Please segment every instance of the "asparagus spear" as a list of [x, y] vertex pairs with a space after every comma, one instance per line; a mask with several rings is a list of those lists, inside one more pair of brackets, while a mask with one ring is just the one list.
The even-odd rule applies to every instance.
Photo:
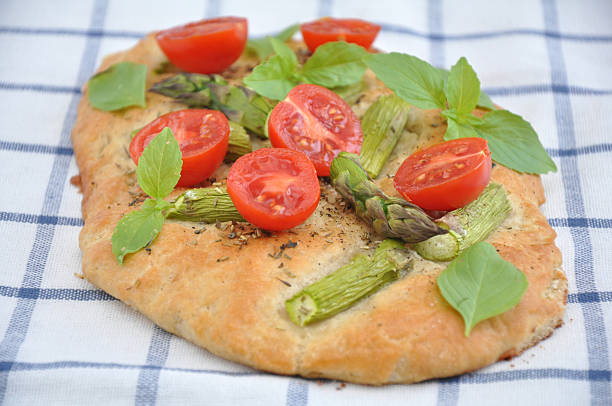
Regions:
[[502, 184], [490, 183], [476, 200], [462, 208], [457, 209], [448, 213], [438, 220], [442, 227], [449, 228], [449, 233], [434, 237], [414, 245], [415, 250], [424, 258], [436, 261], [449, 261], [453, 259], [470, 246], [484, 239], [501, 224], [510, 212], [511, 208]]
[[249, 136], [241, 125], [232, 121], [229, 121], [230, 132], [228, 148], [225, 159], [229, 161], [234, 161], [239, 157], [246, 154], [252, 152], [252, 147]]
[[361, 165], [366, 170], [370, 177], [376, 178], [396, 145], [405, 126], [409, 117], [410, 111], [410, 105], [395, 95], [386, 95], [378, 98], [367, 110], [362, 120], [362, 127], [364, 138], [360, 156]]
[[233, 204], [224, 186], [192, 189], [186, 191], [178, 197], [175, 201], [171, 202], [172, 206], [166, 213], [166, 218], [171, 218], [188, 221], [211, 223], [218, 221], [245, 221]]
[[388, 239], [379, 244], [372, 257], [361, 254], [354, 257], [350, 263], [340, 268], [331, 274], [308, 286], [284, 303], [290, 319], [296, 324], [301, 326], [330, 317], [348, 308], [361, 299], [375, 292], [388, 283], [396, 280], [407, 270], [410, 265], [405, 247], [397, 240]]
[[173, 98], [192, 108], [213, 108], [221, 111], [227, 116], [229, 120], [234, 121], [261, 137], [265, 137], [264, 126], [267, 116], [274, 106], [274, 102], [244, 87], [231, 85], [218, 75], [209, 75], [180, 73], [153, 85], [151, 91]]
[[377, 233], [385, 237], [397, 238], [409, 243], [414, 243], [426, 240], [437, 235], [447, 233], [447, 230], [440, 227], [419, 207], [400, 198], [387, 197], [368, 177], [366, 173], [359, 163], [358, 155], [342, 152], [332, 161], [330, 172], [332, 183], [338, 192], [351, 202], [355, 207], [357, 216], [371, 225]]

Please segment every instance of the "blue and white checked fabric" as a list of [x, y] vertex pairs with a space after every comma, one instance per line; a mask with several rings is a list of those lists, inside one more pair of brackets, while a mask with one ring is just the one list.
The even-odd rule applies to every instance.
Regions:
[[[612, 404], [610, 363], [612, 346], [612, 249], [612, 177], [609, 173], [612, 145], [612, 1], [533, 0], [457, 2], [440, 0], [407, 2], [386, 0], [314, 1], [185, 0], [176, 5], [162, 0], [107, 0], [73, 1], [1, 0], [0, 5], [0, 387], [0, 404], [260, 404], [270, 405], [369, 404], [378, 401], [388, 404]], [[483, 87], [497, 103], [523, 116], [533, 124], [560, 171], [542, 177], [548, 200], [542, 209], [557, 233], [570, 289], [565, 324], [548, 339], [518, 357], [463, 376], [413, 385], [399, 385], [377, 388], [270, 375], [228, 362], [165, 332], [134, 311], [74, 275], [80, 273], [78, 235], [81, 225], [80, 196], [69, 181], [77, 173], [70, 141], [81, 88], [105, 54], [130, 47], [146, 32], [216, 15], [248, 16], [251, 34], [259, 36], [278, 31], [290, 23], [326, 16], [361, 17], [383, 25], [376, 46], [382, 49], [407, 52], [447, 68], [464, 55], [478, 71]]]

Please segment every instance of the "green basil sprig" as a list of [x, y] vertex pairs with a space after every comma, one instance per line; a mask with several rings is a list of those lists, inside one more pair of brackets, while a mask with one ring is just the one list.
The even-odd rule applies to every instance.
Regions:
[[129, 62], [121, 62], [111, 66], [110, 68], [95, 75], [89, 80], [88, 91], [88, 98], [91, 105], [101, 110], [112, 111], [135, 105], [141, 107], [145, 107], [146, 77], [147, 70], [146, 65]]
[[[467, 137], [481, 137], [488, 141], [493, 160], [516, 171], [539, 174], [557, 170], [556, 165], [545, 150], [532, 126], [520, 116], [504, 110], [496, 110], [489, 97], [480, 91], [480, 83], [476, 74], [465, 58], [461, 57], [449, 72], [436, 68], [414, 56], [397, 53], [368, 55], [364, 61], [386, 85], [407, 102], [424, 109], [442, 109], [442, 115], [447, 118], [448, 125], [445, 140]], [[473, 115], [472, 111], [477, 105], [492, 110], [480, 118]]]
[[357, 45], [344, 42], [330, 42], [320, 46], [304, 65], [300, 69], [295, 53], [283, 42], [275, 38], [268, 38], [276, 54], [255, 68], [251, 74], [244, 79], [244, 84], [251, 88], [261, 95], [271, 99], [280, 100], [284, 99], [289, 91], [295, 86], [302, 83], [314, 84], [330, 88], [349, 85], [360, 81], [367, 68], [362, 59], [369, 54], [365, 49]]
[[460, 313], [464, 320], [465, 326], [465, 336], [469, 336], [473, 327], [481, 321], [505, 312], [519, 303], [528, 286], [528, 281], [524, 274], [511, 263], [501, 258], [492, 245], [486, 242], [480, 242], [467, 249], [448, 266], [440, 275], [436, 281], [443, 296], [450, 305]]
[[148, 245], [153, 241], [161, 230], [167, 212], [171, 205], [162, 199], [172, 192], [180, 177], [182, 162], [180, 148], [170, 129], [166, 127], [147, 146], [139, 159], [137, 170], [137, 176], [138, 182], [144, 192], [153, 198], [146, 199], [141, 208], [125, 215], [117, 224], [112, 235], [112, 251], [119, 263], [123, 263], [125, 255], [136, 252]]
[[249, 39], [246, 44], [246, 50], [257, 55], [258, 59], [261, 61], [265, 60], [269, 56], [274, 54], [274, 50], [270, 41], [269, 38], [274, 38], [283, 42], [288, 41], [299, 29], [299, 24], [293, 24], [272, 37], [259, 38], [255, 39]]
[[[497, 106], [493, 103], [491, 99], [485, 92], [481, 91], [478, 100], [477, 107], [482, 109], [489, 110], [496, 110]], [[445, 81], [448, 77], [450, 71], [442, 68], [437, 68], [442, 75]]]

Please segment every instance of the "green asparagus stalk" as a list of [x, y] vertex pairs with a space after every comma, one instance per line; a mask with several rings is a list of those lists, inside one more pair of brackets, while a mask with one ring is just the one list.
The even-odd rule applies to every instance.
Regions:
[[330, 317], [350, 307], [358, 301], [370, 295], [389, 283], [398, 279], [410, 266], [405, 247], [397, 240], [388, 239], [379, 244], [372, 257], [362, 254], [356, 255], [349, 264], [345, 265], [329, 275], [311, 284], [295, 295], [285, 303], [289, 317], [295, 324], [301, 326]]
[[241, 156], [252, 152], [252, 147], [249, 136], [241, 125], [232, 121], [229, 121], [229, 125], [230, 129], [228, 149], [226, 155], [225, 159], [228, 161], [234, 161]]
[[265, 137], [264, 126], [267, 116], [274, 106], [274, 102], [242, 86], [229, 85], [222, 77], [215, 75], [209, 75], [181, 73], [159, 82], [152, 87], [151, 91], [173, 98], [191, 108], [210, 108], [222, 111], [229, 119], [241, 125], [261, 137]]
[[410, 112], [410, 105], [395, 95], [386, 95], [378, 98], [369, 108], [366, 112], [362, 120], [362, 129], [364, 136], [364, 140], [360, 155], [360, 161], [362, 166], [371, 178], [376, 178], [379, 174], [398, 141], [408, 120]]
[[346, 103], [350, 105], [355, 104], [364, 93], [367, 86], [364, 80], [360, 81], [349, 85], [336, 87], [331, 89], [343, 99]]
[[450, 212], [438, 220], [441, 226], [449, 229], [449, 233], [434, 237], [414, 245], [415, 250], [424, 258], [435, 261], [449, 261], [453, 259], [470, 246], [483, 240], [504, 221], [510, 212], [511, 208], [502, 184], [490, 183], [477, 199], [464, 207]]
[[426, 240], [434, 236], [447, 233], [447, 231], [439, 226], [419, 207], [400, 198], [387, 197], [369, 178], [359, 163], [358, 155], [342, 152], [332, 162], [330, 170], [332, 183], [338, 192], [355, 206], [357, 216], [372, 226], [378, 234], [387, 237], [400, 239], [409, 243], [414, 243]]
[[188, 190], [179, 196], [175, 201], [171, 202], [172, 206], [167, 212], [166, 217], [181, 220], [198, 222], [213, 223], [217, 221], [245, 221], [233, 204], [225, 187], [209, 187], [207, 188], [198, 188]]

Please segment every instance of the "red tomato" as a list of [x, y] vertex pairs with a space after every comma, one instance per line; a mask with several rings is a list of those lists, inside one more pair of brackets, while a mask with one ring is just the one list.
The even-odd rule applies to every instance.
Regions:
[[241, 56], [247, 39], [247, 19], [237, 17], [222, 17], [220, 18], [208, 19], [161, 31], [156, 34], [157, 42], [165, 54], [172, 63], [185, 71], [205, 74], [221, 72], [227, 68]]
[[327, 42], [338, 41], [344, 41], [357, 44], [367, 49], [371, 46], [381, 28], [380, 26], [360, 19], [339, 19], [327, 17], [315, 21], [301, 25], [301, 30], [304, 41], [312, 53], [317, 47]]
[[463, 138], [441, 143], [419, 151], [411, 155], [403, 162], [394, 179], [395, 188], [405, 198], [425, 209], [432, 210], [453, 210], [464, 206], [477, 198], [489, 182], [492, 165], [490, 153], [487, 145], [487, 141], [481, 138]]
[[227, 118], [219, 111], [200, 109], [189, 109], [167, 113], [159, 117], [144, 127], [135, 135], [130, 144], [129, 150], [133, 161], [137, 164], [138, 160], [147, 144], [166, 127], [170, 128], [179, 144], [181, 150], [183, 163], [180, 180], [176, 186], [190, 186], [202, 182], [218, 168], [224, 159], [228, 147], [229, 135], [229, 124]]
[[319, 201], [320, 191], [318, 180], [314, 166], [303, 153], [287, 149], [275, 148], [263, 148], [241, 157], [232, 165], [227, 178], [227, 190], [236, 208], [247, 221], [259, 227], [269, 230], [285, 230], [303, 223], [315, 210]]
[[348, 104], [332, 91], [317, 85], [304, 84], [294, 87], [283, 101], [276, 105], [269, 117], [268, 124], [268, 131], [271, 143], [274, 147], [287, 148], [304, 152], [313, 163], [319, 176], [329, 176], [331, 161], [342, 151], [359, 154], [363, 139], [360, 122]]

